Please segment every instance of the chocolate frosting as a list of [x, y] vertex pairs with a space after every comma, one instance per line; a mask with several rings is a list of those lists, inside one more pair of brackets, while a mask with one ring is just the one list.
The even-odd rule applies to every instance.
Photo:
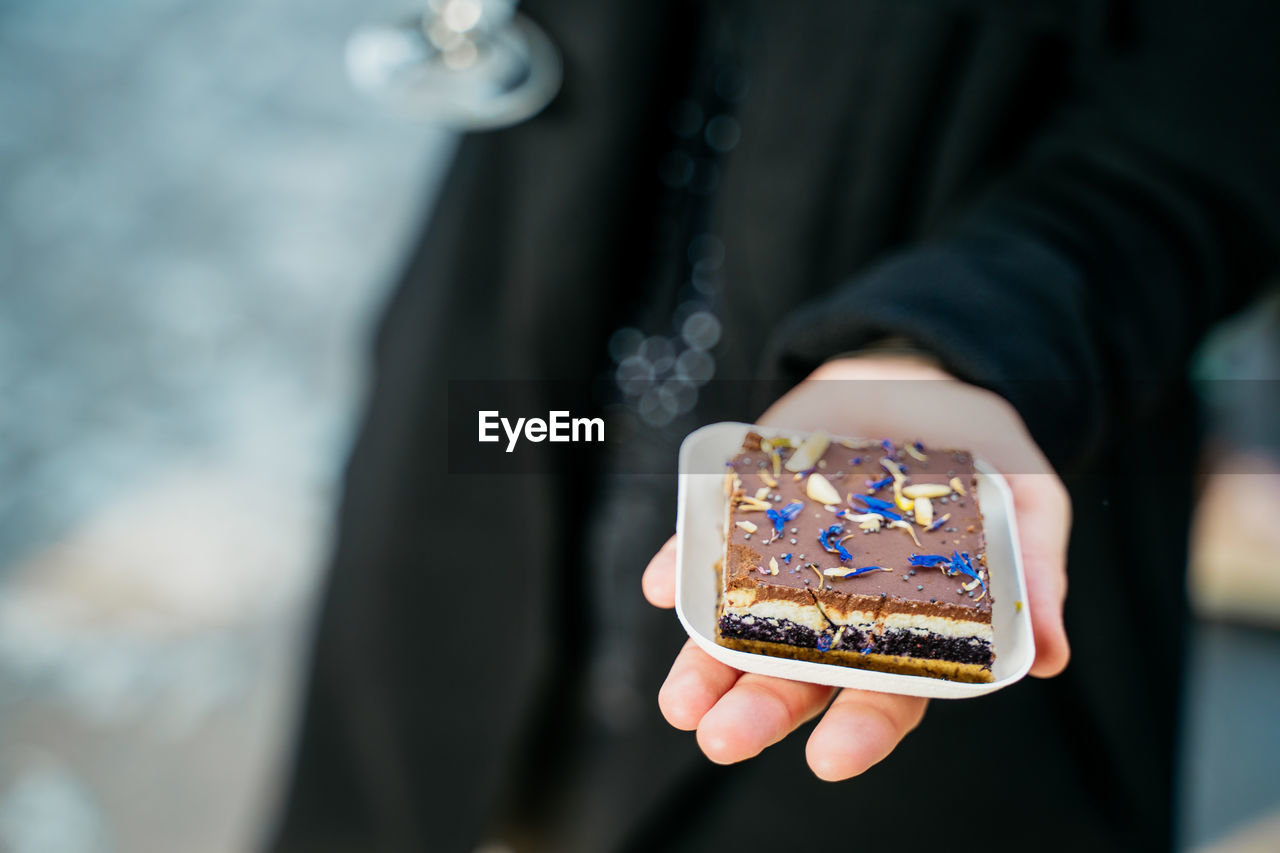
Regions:
[[[806, 476], [798, 478], [784, 467], [776, 478], [771, 454], [761, 450], [760, 437], [752, 432], [729, 466], [740, 482], [728, 528], [724, 589], [754, 588], [758, 597], [809, 603], [815, 595], [820, 603], [842, 610], [860, 609], [882, 614], [904, 612], [990, 622], [991, 598], [978, 587], [971, 592], [962, 588], [971, 579], [963, 574], [946, 575], [942, 569], [909, 566], [911, 555], [939, 555], [950, 558], [953, 551], [967, 552], [976, 567], [985, 568], [985, 545], [972, 456], [965, 451], [923, 448], [924, 462], [895, 445], [894, 457], [912, 484], [947, 484], [958, 476], [967, 494], [932, 499], [935, 518], [950, 513], [950, 519], [932, 533], [914, 522], [911, 512], [900, 513], [912, 526], [921, 546], [903, 529], [884, 526], [877, 532], [863, 532], [857, 522], [842, 519], [806, 494]], [[880, 463], [887, 451], [878, 442], [852, 449], [834, 438], [814, 470], [827, 478], [846, 500], [838, 509], [849, 509], [848, 494], [869, 495], [868, 482], [880, 481], [888, 475]], [[769, 493], [762, 499], [777, 509], [801, 500], [804, 509], [778, 533], [765, 511], [751, 511], [735, 503], [738, 496], [752, 497], [765, 486]], [[852, 557], [846, 561], [823, 548], [818, 536], [833, 524], [844, 524], [838, 539], [854, 533], [842, 543]], [[889, 572], [877, 571], [846, 579], [818, 575], [825, 569], [839, 567], [851, 570], [868, 566], [889, 567]], [[891, 483], [874, 491], [873, 496], [893, 503]], [[784, 464], [794, 451], [791, 447], [777, 450]], [[756, 526], [754, 533], [737, 525], [744, 520]], [[769, 574], [771, 558], [777, 562], [778, 574]]]

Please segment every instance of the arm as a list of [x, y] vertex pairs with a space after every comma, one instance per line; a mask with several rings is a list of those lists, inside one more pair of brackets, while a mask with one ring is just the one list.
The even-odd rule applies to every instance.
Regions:
[[891, 334], [906, 336], [937, 354], [948, 371], [1010, 399], [1054, 464], [1068, 468], [1105, 434], [1121, 426], [1185, 373], [1187, 359], [1209, 325], [1242, 305], [1276, 265], [1280, 236], [1280, 123], [1273, 118], [1280, 99], [1280, 66], [1271, 42], [1280, 30], [1280, 7], [1234, 0], [1208, 8], [1183, 0], [1132, 3], [1132, 20], [1079, 62], [1073, 100], [1062, 107], [1013, 171], [943, 232], [888, 259], [793, 314], [771, 339], [768, 366], [794, 383], [829, 357]]

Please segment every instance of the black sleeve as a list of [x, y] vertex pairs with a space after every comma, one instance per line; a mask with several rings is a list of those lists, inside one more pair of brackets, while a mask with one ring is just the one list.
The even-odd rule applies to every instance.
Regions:
[[951, 372], [1009, 398], [1055, 465], [1071, 467], [1099, 438], [1132, 418], [1185, 373], [1189, 357], [1208, 325], [1239, 307], [1260, 288], [1277, 260], [1280, 211], [1280, 5], [1233, 0], [1207, 6], [1182, 0], [1125, 5], [1129, 15], [1111, 20], [1112, 37], [1081, 58], [1072, 93], [1014, 170], [939, 237], [898, 253], [790, 316], [772, 339], [768, 364], [784, 376], [796, 378], [836, 354], [889, 335], [904, 335], [938, 355]]

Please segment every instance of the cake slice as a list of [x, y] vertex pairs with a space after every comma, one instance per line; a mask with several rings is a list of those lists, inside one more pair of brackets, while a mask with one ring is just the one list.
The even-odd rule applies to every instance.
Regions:
[[725, 539], [717, 620], [717, 642], [723, 646], [758, 653], [892, 672], [971, 682], [992, 681], [992, 606], [973, 458], [969, 452], [879, 441], [830, 440], [824, 432], [791, 439], [766, 439], [749, 432], [739, 453], [725, 465]]

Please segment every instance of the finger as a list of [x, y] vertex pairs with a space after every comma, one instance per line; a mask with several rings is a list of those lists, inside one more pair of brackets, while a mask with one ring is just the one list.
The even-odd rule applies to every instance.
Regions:
[[806, 748], [807, 760], [814, 773], [824, 781], [837, 781], [861, 774], [887, 756], [907, 734], [920, 723], [927, 705], [926, 699], [849, 689], [844, 689], [835, 699], [811, 735]]
[[689, 639], [675, 660], [658, 696], [659, 707], [665, 718], [673, 727], [687, 731], [696, 730], [705, 715], [733, 686], [741, 676], [741, 672], [718, 661], [708, 655]]
[[674, 607], [675, 593], [676, 545], [677, 540], [674, 535], [662, 546], [649, 563], [642, 577], [642, 590], [647, 600], [656, 607], [668, 609]]
[[720, 764], [729, 764], [753, 757], [769, 746], [777, 742], [821, 711], [831, 697], [834, 688], [748, 673], [741, 676], [710, 710], [706, 712], [697, 728], [697, 740], [702, 751], [713, 761]]
[[1046, 474], [1021, 474], [1007, 477], [1013, 491], [1027, 585], [1028, 605], [1036, 647], [1036, 658], [1029, 673], [1038, 677], [1051, 677], [1061, 672], [1070, 660], [1070, 650], [1063, 618], [1063, 609], [1067, 588], [1066, 563], [1067, 543], [1070, 526], [1070, 503], [1066, 492], [1055, 476]]

